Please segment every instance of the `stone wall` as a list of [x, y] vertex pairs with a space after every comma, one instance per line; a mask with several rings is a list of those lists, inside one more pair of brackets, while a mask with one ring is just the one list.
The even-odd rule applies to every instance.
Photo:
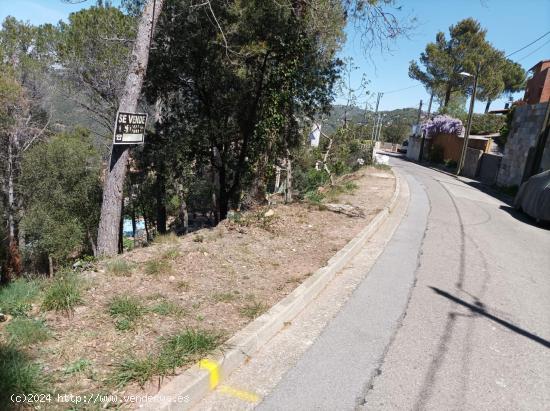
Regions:
[[516, 107], [515, 111], [500, 167], [497, 182], [498, 186], [515, 186], [521, 183], [530, 151], [533, 152], [534, 147], [543, 122], [546, 108], [548, 103], [540, 103], [533, 105], [527, 105]]

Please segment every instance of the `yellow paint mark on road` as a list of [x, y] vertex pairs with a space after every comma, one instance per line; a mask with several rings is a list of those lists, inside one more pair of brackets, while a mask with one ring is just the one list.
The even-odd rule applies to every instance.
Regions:
[[218, 364], [214, 361], [207, 359], [203, 359], [199, 361], [199, 368], [208, 370], [210, 374], [210, 389], [214, 389], [218, 386], [219, 382], [219, 368]]
[[260, 401], [260, 397], [255, 393], [237, 389], [229, 386], [223, 385], [219, 387], [219, 392], [229, 395], [248, 402], [256, 403]]

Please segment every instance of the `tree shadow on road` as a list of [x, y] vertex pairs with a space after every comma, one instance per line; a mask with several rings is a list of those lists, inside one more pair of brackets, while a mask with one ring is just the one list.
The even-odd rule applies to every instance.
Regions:
[[475, 304], [471, 304], [445, 291], [435, 287], [430, 287], [435, 293], [467, 308], [474, 314], [483, 316], [488, 319], [497, 323], [518, 334], [528, 338], [537, 343], [542, 345], [547, 348], [550, 348], [550, 341], [536, 335], [518, 326], [493, 315], [487, 311], [483, 303], [481, 302], [476, 302]]

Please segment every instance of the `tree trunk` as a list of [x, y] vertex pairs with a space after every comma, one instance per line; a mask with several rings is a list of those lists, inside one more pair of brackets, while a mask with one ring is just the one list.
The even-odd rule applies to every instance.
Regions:
[[451, 95], [452, 91], [452, 86], [451, 88], [450, 82], [447, 86], [445, 94], [444, 105], [444, 107], [447, 107], [450, 100]]
[[[129, 146], [114, 145], [112, 148], [110, 165], [105, 180], [97, 244], [99, 256], [114, 256], [117, 252], [119, 235], [118, 228], [121, 216], [121, 204], [123, 200], [123, 187], [129, 155]], [[137, 37], [132, 52], [129, 70], [120, 102], [119, 111], [135, 113], [148, 63], [151, 36], [165, 0], [149, 0], [145, 5], [139, 24]]]
[[292, 166], [290, 157], [287, 157], [286, 162], [286, 183], [285, 202], [287, 203], [292, 202]]
[[15, 188], [16, 168], [16, 163], [19, 157], [17, 151], [18, 146], [17, 135], [11, 134], [8, 140], [8, 180], [7, 184], [8, 198], [7, 214], [8, 222], [8, 233], [7, 240], [8, 250], [6, 262], [2, 275], [2, 282], [8, 283], [14, 276], [19, 276], [22, 271], [21, 259], [18, 242], [18, 230], [17, 205]]
[[51, 256], [52, 255], [48, 255], [48, 261], [49, 277], [52, 278], [54, 274], [53, 261], [53, 260]]
[[487, 114], [490, 108], [490, 106], [492, 102], [492, 100], [490, 99], [488, 99], [485, 107], [485, 113]]
[[118, 254], [123, 254], [124, 250], [123, 241], [124, 219], [124, 202], [122, 202], [121, 207], [119, 224], [118, 249]]
[[164, 167], [161, 166], [157, 172], [156, 181], [156, 196], [157, 218], [157, 232], [160, 234], [166, 234], [167, 230], [166, 226], [167, 222], [166, 197], [166, 183], [164, 173]]

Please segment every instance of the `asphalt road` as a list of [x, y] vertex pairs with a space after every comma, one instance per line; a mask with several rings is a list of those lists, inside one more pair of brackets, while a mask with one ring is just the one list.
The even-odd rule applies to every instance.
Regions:
[[407, 177], [412, 195], [407, 213], [384, 252], [348, 301], [312, 345], [256, 409], [263, 410], [345, 410], [358, 409], [381, 410], [550, 410], [550, 231], [536, 226], [495, 198], [449, 175], [398, 159], [391, 159], [394, 166]]
[[198, 410], [316, 410], [550, 410], [550, 230], [539, 227], [494, 197], [450, 175], [398, 159], [392, 159], [392, 165], [408, 183], [407, 199], [365, 249], [289, 327], [282, 331], [245, 365], [231, 375], [227, 382], [230, 386], [258, 396], [260, 403], [215, 391], [197, 406]]

